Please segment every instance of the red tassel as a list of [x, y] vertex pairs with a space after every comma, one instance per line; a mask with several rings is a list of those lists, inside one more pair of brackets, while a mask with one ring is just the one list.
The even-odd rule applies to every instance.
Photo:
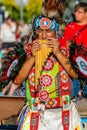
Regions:
[[39, 112], [32, 112], [31, 115], [30, 126], [30, 130], [38, 130], [39, 118]]
[[62, 121], [64, 129], [65, 130], [69, 130], [69, 124], [70, 120], [69, 122], [70, 113], [68, 109], [67, 111], [63, 111], [62, 114]]

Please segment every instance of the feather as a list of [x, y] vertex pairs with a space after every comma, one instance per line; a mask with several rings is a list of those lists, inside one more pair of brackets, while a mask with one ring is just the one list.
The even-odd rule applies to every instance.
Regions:
[[0, 70], [0, 91], [2, 91], [2, 90], [10, 81], [15, 79], [15, 78], [22, 66], [26, 58], [26, 54], [24, 50], [22, 45], [21, 44], [19, 45], [15, 45], [13, 49], [14, 50], [9, 51], [6, 56], [2, 57], [2, 60]]
[[49, 9], [52, 10], [52, 9], [55, 10], [57, 9], [64, 10], [64, 6], [62, 1], [61, 3], [61, 0], [43, 0], [43, 4], [41, 5], [44, 5], [48, 11]]
[[53, 17], [56, 18], [57, 21], [60, 22], [62, 18], [65, 8], [63, 2], [60, 1], [62, 0], [43, 0], [42, 5], [42, 13], [43, 15], [48, 17], [51, 18]]
[[[72, 67], [76, 72], [78, 75], [78, 79], [80, 83], [81, 87], [81, 89], [84, 89], [85, 85], [86, 87], [87, 81], [87, 75], [84, 75], [84, 73], [82, 73], [76, 61], [76, 58], [80, 56], [81, 57], [82, 57], [87, 60], [87, 48], [85, 48], [84, 49], [83, 44], [80, 44], [78, 45], [74, 42], [76, 41], [72, 42], [72, 44], [70, 46], [70, 54], [69, 52], [70, 56], [69, 59], [70, 57], [70, 62]], [[84, 65], [84, 67], [85, 67], [85, 66]]]

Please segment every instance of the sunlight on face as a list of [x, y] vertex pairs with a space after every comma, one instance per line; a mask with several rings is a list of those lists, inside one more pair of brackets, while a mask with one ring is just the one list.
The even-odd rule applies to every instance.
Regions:
[[87, 19], [87, 12], [85, 12], [83, 8], [79, 8], [75, 11], [74, 15], [77, 22], [80, 22], [86, 19]]
[[40, 34], [39, 35], [39, 39], [44, 39], [51, 38], [55, 38], [56, 36], [56, 31], [51, 29], [40, 29], [36, 30], [36, 33]]

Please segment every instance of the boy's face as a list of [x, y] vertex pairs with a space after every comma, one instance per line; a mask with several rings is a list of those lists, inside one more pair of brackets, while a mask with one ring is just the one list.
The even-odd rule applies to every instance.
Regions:
[[59, 28], [59, 24], [57, 23], [55, 19], [51, 19], [41, 16], [37, 17], [36, 20], [35, 18], [33, 23], [35, 31], [38, 35], [38, 39], [45, 39], [56, 38], [56, 32], [57, 32]]
[[38, 28], [40, 29], [36, 30], [36, 32], [39, 36], [38, 39], [43, 39], [56, 38], [56, 31], [51, 29], [44, 29]]
[[81, 22], [85, 20], [86, 18], [87, 20], [87, 12], [85, 12], [83, 8], [78, 8], [75, 12], [74, 14], [75, 18], [75, 19], [77, 22]]

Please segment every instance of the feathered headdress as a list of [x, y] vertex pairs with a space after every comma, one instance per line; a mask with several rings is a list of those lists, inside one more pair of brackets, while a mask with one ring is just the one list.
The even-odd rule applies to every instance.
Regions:
[[73, 69], [74, 67], [75, 70], [77, 74], [78, 72], [78, 78], [80, 82], [81, 86], [81, 88], [84, 88], [87, 84], [87, 48], [83, 46], [85, 45], [82, 43], [78, 45], [74, 42], [76, 41], [72, 42], [72, 44], [70, 46], [70, 61]]
[[42, 13], [45, 17], [46, 16], [50, 18], [54, 17], [57, 21], [58, 22], [60, 23], [62, 19], [62, 18], [65, 8], [63, 3], [62, 0], [43, 0], [42, 5]]
[[3, 56], [2, 59], [0, 70], [0, 91], [2, 91], [2, 90], [10, 81], [15, 79], [16, 76], [20, 70], [26, 58], [26, 54], [24, 50], [22, 45], [21, 44], [19, 45], [15, 45], [13, 49], [14, 50], [9, 51], [6, 55], [7, 56]]

